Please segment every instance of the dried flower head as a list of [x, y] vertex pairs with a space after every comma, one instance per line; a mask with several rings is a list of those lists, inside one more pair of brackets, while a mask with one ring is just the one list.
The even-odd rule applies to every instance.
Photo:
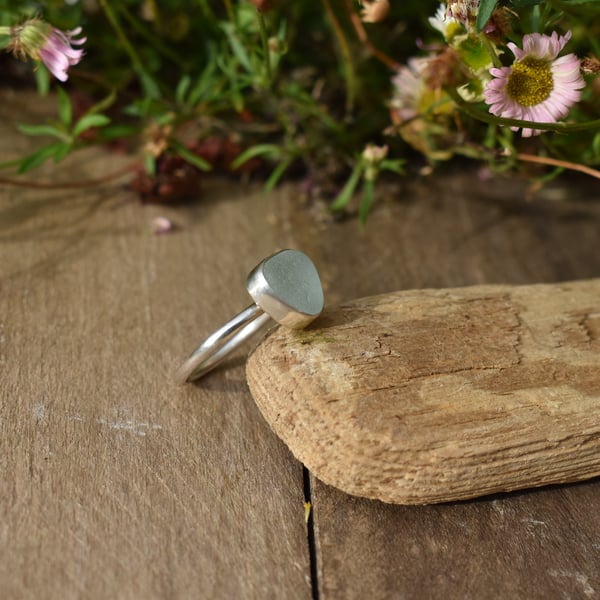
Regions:
[[461, 66], [456, 52], [452, 47], [448, 46], [436, 55], [434, 55], [429, 59], [427, 67], [423, 75], [428, 86], [432, 89], [439, 89], [447, 86], [456, 84], [457, 72]]
[[594, 56], [590, 56], [582, 59], [581, 64], [582, 72], [590, 74], [596, 74], [600, 73], [600, 59]]
[[172, 125], [160, 125], [156, 123], [151, 123], [146, 129], [143, 134], [145, 141], [143, 148], [144, 153], [148, 154], [155, 158], [157, 158], [166, 152], [169, 145], [169, 141], [173, 131]]
[[447, 13], [466, 27], [467, 27], [476, 21], [480, 0], [449, 0], [447, 8]]
[[[479, 10], [480, 0], [449, 0], [446, 9], [447, 15], [453, 18], [464, 26], [468, 30], [474, 30], [475, 24]], [[483, 29], [484, 33], [488, 34], [494, 31], [495, 26], [492, 20], [489, 20]]]
[[362, 2], [361, 15], [361, 20], [366, 23], [376, 23], [385, 19], [388, 14], [390, 9], [390, 5], [388, 0], [365, 0]]
[[513, 28], [512, 26], [515, 15], [507, 6], [501, 6], [493, 11], [492, 15], [489, 20], [484, 31], [493, 42], [499, 43], [511, 35]]

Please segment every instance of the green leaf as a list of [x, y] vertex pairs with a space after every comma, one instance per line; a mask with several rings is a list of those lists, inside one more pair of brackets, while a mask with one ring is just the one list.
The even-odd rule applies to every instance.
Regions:
[[511, 7], [518, 8], [529, 7], [538, 5], [542, 4], [547, 0], [511, 0]]
[[288, 157], [280, 162], [270, 175], [265, 184], [266, 191], [272, 191], [276, 186], [279, 181], [285, 172], [293, 162], [293, 157]]
[[103, 140], [114, 140], [114, 139], [130, 137], [139, 133], [139, 128], [133, 125], [117, 124], [104, 127], [101, 131], [101, 135]]
[[457, 49], [461, 58], [469, 68], [476, 72], [481, 69], [487, 69], [490, 62], [490, 55], [485, 44], [481, 41], [480, 36], [470, 35], [472, 36], [465, 36], [463, 40], [457, 44]]
[[92, 106], [85, 114], [91, 114], [103, 112], [112, 106], [117, 98], [117, 94], [114, 88], [107, 96]]
[[562, 4], [567, 5], [575, 5], [594, 4], [598, 4], [599, 0], [563, 0]]
[[58, 89], [58, 104], [59, 118], [61, 123], [68, 127], [71, 123], [72, 119], [72, 105], [69, 96], [65, 90], [61, 86]]
[[332, 211], [338, 211], [344, 209], [348, 204], [352, 198], [353, 194], [364, 171], [364, 164], [359, 161], [355, 166], [351, 175], [341, 192], [336, 198], [330, 207]]
[[143, 153], [143, 162], [146, 173], [150, 176], [154, 176], [156, 173], [156, 161], [154, 156], [148, 153]]
[[275, 159], [281, 157], [284, 151], [278, 145], [272, 144], [258, 144], [249, 148], [240, 154], [231, 164], [231, 168], [236, 169], [252, 158], [259, 156], [264, 156]]
[[154, 78], [141, 68], [140, 66], [134, 65], [133, 68], [137, 75], [143, 88], [144, 94], [146, 96], [153, 99], [159, 99], [161, 95], [159, 87]]
[[374, 199], [374, 194], [375, 182], [372, 180], [366, 180], [364, 186], [363, 196], [360, 203], [359, 208], [359, 220], [362, 226], [365, 224], [369, 213], [370, 213]]
[[22, 159], [13, 159], [8, 161], [0, 162], [0, 170], [9, 169], [13, 169], [17, 167], [18, 167], [21, 162]]
[[191, 78], [188, 74], [184, 74], [180, 79], [175, 91], [175, 99], [177, 103], [181, 104], [185, 104], [185, 98], [187, 94], [191, 84]]
[[87, 113], [80, 118], [76, 124], [74, 128], [72, 134], [74, 138], [78, 137], [82, 133], [87, 130], [94, 127], [101, 127], [107, 125], [111, 120], [110, 118], [104, 115], [100, 114], [91, 114]]
[[215, 81], [215, 73], [217, 66], [216, 60], [211, 60], [198, 79], [191, 90], [188, 97], [187, 103], [193, 106], [197, 104], [205, 95], [207, 91], [214, 95]]
[[463, 156], [477, 160], [482, 158], [482, 154], [481, 149], [477, 146], [471, 145], [467, 143], [463, 143], [452, 148], [453, 153], [460, 156]]
[[71, 143], [63, 143], [62, 145], [61, 143], [52, 157], [55, 163], [62, 161], [69, 153], [73, 147]]
[[165, 114], [165, 104], [148, 97], [144, 97], [135, 100], [130, 104], [124, 107], [123, 113], [129, 116], [144, 118], [150, 117], [157, 118], [157, 117]]
[[21, 160], [18, 170], [18, 173], [24, 173], [37, 167], [50, 158], [55, 158], [55, 160], [59, 160], [64, 157], [71, 147], [70, 144], [63, 142], [57, 142], [43, 147]]
[[522, 8], [536, 6], [544, 3], [546, 0], [511, 0], [510, 4], [511, 8]]
[[253, 72], [252, 64], [248, 54], [245, 48], [238, 38], [233, 25], [229, 23], [224, 23], [222, 27], [226, 34], [232, 51], [235, 56], [241, 65], [245, 68], [247, 72]]
[[481, 0], [478, 11], [476, 22], [476, 28], [478, 32], [481, 32], [489, 20], [499, 0]]
[[169, 125], [175, 122], [176, 118], [176, 114], [170, 111], [168, 111], [161, 114], [156, 115], [154, 119], [157, 125], [164, 126]]
[[34, 71], [37, 87], [38, 92], [40, 96], [44, 97], [48, 95], [50, 87], [50, 75], [48, 69], [41, 63]]
[[18, 124], [17, 127], [20, 132], [32, 136], [48, 136], [57, 138], [63, 141], [67, 141], [68, 137], [65, 131], [55, 126], [47, 124], [39, 125]]
[[600, 157], [600, 132], [598, 132], [594, 137], [591, 146], [594, 156], [599, 157]]
[[379, 164], [379, 170], [385, 170], [389, 171], [402, 175], [406, 172], [404, 168], [405, 161], [401, 159], [383, 159]]
[[210, 171], [213, 167], [208, 162], [190, 150], [181, 143], [176, 141], [172, 141], [171, 146], [176, 154], [197, 168], [204, 171]]

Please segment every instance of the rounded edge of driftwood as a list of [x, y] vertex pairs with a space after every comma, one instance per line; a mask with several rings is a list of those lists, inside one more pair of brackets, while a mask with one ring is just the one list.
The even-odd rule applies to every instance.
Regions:
[[[599, 280], [550, 286], [476, 286], [469, 288], [398, 293], [362, 299], [328, 311], [308, 332], [291, 332], [282, 328], [272, 331], [252, 353], [247, 364], [248, 385], [265, 419], [298, 459], [319, 479], [350, 494], [400, 504], [425, 504], [466, 499], [506, 491], [581, 480], [600, 475], [600, 346]], [[420, 326], [426, 350], [407, 347]], [[394, 337], [404, 345], [404, 357], [395, 352]], [[436, 351], [437, 370], [426, 367]], [[476, 342], [470, 350], [466, 345], [465, 335]]]

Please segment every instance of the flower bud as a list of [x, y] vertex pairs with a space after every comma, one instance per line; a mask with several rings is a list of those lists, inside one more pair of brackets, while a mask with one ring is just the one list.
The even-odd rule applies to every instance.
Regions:
[[272, 8], [272, 4], [273, 4], [272, 0], [250, 0], [250, 1], [256, 8], [259, 12], [266, 12]]
[[373, 163], [377, 163], [384, 159], [387, 155], [388, 151], [388, 145], [381, 146], [377, 146], [373, 144], [368, 144], [363, 151], [362, 157], [366, 162]]
[[361, 20], [366, 23], [376, 23], [382, 21], [388, 15], [390, 8], [389, 0], [363, 0], [361, 12]]
[[12, 27], [11, 32], [11, 40], [7, 48], [17, 57], [23, 59], [29, 57], [35, 60], [40, 60], [40, 51], [44, 46], [48, 37], [52, 30], [52, 26], [36, 18], [32, 18], [19, 25]]

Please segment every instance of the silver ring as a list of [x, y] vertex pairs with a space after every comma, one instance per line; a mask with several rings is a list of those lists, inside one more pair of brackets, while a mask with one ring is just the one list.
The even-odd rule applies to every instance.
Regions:
[[181, 384], [199, 379], [212, 369], [243, 342], [273, 320], [280, 324], [293, 329], [303, 329], [320, 315], [324, 304], [323, 290], [317, 270], [310, 258], [300, 251], [287, 249], [276, 253], [266, 258], [253, 269], [248, 276], [246, 284], [247, 289], [254, 302], [207, 338], [187, 359], [178, 370], [175, 377], [177, 383]]

